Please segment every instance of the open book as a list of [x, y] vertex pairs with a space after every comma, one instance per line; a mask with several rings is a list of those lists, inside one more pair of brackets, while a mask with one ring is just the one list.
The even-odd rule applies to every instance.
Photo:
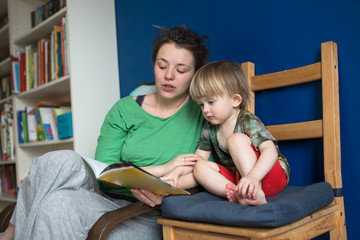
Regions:
[[168, 194], [166, 193], [177, 195], [182, 194], [189, 195], [190, 193], [183, 189], [174, 186], [158, 178], [129, 162], [122, 162], [116, 163], [109, 165], [99, 161], [83, 156], [82, 157], [86, 163], [92, 168], [94, 172], [96, 177], [101, 180], [124, 187], [135, 189], [146, 189], [156, 194]]

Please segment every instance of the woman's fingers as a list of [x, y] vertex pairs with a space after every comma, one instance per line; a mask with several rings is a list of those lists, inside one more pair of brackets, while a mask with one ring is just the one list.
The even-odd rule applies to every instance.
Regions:
[[131, 189], [131, 190], [136, 197], [142, 202], [152, 207], [154, 207], [161, 204], [163, 199], [163, 196], [152, 193], [152, 192], [145, 189]]
[[186, 154], [178, 156], [176, 163], [175, 161], [175, 166], [190, 166], [195, 165], [196, 161], [201, 159], [202, 158], [198, 155], [194, 154]]

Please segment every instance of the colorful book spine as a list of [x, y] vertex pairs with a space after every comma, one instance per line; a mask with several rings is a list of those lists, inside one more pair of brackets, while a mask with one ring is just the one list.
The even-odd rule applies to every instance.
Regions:
[[27, 117], [27, 113], [26, 111], [22, 111], [21, 118], [22, 116], [22, 122], [24, 139], [24, 143], [28, 143], [29, 141], [28, 130]]
[[26, 112], [23, 110], [19, 110], [18, 112], [17, 110], [17, 115], [18, 131], [18, 142], [21, 143], [19, 144], [24, 143], [24, 133], [23, 118], [22, 119], [23, 112]]
[[42, 121], [42, 117], [40, 112], [39, 109], [35, 109], [34, 113], [35, 115], [36, 121], [37, 127], [36, 125], [37, 135], [38, 141], [45, 141], [47, 138], [45, 132], [46, 131]]

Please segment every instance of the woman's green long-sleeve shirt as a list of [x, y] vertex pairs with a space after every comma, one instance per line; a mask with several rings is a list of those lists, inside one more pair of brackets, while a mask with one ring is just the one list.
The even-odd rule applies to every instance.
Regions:
[[[153, 166], [165, 164], [181, 154], [194, 153], [198, 142], [203, 125], [205, 120], [202, 116], [200, 108], [192, 99], [173, 115], [167, 118], [156, 117], [143, 110], [135, 101], [132, 97], [125, 97], [117, 102], [108, 113], [102, 126], [95, 155], [95, 159], [110, 164], [122, 161], [129, 161], [140, 167], [145, 166]], [[109, 189], [103, 188], [104, 191], [129, 195], [129, 191]]]

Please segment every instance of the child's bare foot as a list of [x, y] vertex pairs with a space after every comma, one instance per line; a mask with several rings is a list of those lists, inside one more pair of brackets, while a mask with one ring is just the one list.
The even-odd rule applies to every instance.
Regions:
[[262, 189], [259, 189], [257, 192], [256, 197], [255, 199], [245, 198], [241, 198], [239, 194], [235, 194], [239, 197], [238, 200], [239, 204], [246, 205], [256, 206], [260, 205], [265, 204], [267, 203], [264, 192], [263, 193]]
[[258, 191], [255, 199], [253, 199], [241, 197], [239, 193], [236, 185], [231, 183], [227, 183], [229, 184], [226, 184], [226, 191], [225, 189], [226, 195], [227, 197], [230, 202], [236, 202], [242, 205], [248, 205], [255, 206], [265, 204], [267, 203], [264, 192], [260, 188]]
[[237, 186], [236, 185], [232, 183], [227, 183], [229, 184], [226, 184], [225, 192], [228, 200], [231, 202], [236, 202], [237, 200], [238, 199], [234, 196], [235, 194], [235, 192], [239, 191], [237, 190]]
[[0, 240], [12, 240], [14, 239], [15, 227], [13, 224], [9, 224], [8, 228], [5, 231], [1, 236], [0, 234]]

